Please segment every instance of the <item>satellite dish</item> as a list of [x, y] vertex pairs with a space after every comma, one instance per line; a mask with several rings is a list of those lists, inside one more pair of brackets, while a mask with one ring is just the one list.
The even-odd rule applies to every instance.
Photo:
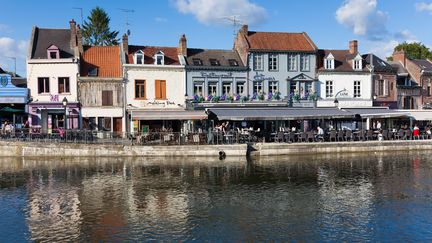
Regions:
[[131, 35], [129, 28], [127, 31], [127, 35], [130, 36], [130, 33]]

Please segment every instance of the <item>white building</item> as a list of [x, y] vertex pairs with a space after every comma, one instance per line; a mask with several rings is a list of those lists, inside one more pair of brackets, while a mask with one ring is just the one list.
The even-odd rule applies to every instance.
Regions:
[[[70, 29], [46, 29], [33, 27], [27, 62], [28, 87], [30, 92], [29, 115], [29, 121], [31, 126], [36, 130], [40, 130], [45, 133], [49, 133], [54, 132], [61, 128], [79, 128], [80, 114], [80, 107], [78, 103], [77, 90], [77, 76], [79, 72], [79, 57], [82, 52], [81, 43], [81, 31], [76, 26], [75, 22], [71, 19], [70, 24]], [[62, 102], [67, 100], [67, 105], [65, 108]], [[65, 115], [68, 122], [65, 125]]]
[[317, 104], [318, 107], [332, 107], [337, 106], [341, 108], [372, 107], [373, 103], [372, 92], [372, 82], [371, 67], [367, 65], [358, 51], [358, 46], [357, 41], [351, 41], [349, 50], [322, 50], [319, 52], [318, 71], [318, 89], [319, 97]]

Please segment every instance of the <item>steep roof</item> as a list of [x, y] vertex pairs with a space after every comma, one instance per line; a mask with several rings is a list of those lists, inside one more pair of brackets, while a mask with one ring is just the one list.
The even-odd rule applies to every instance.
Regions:
[[428, 61], [430, 60], [422, 59], [416, 59], [411, 61], [416, 65], [421, 68], [421, 70], [425, 71], [426, 72], [432, 72], [432, 62]]
[[33, 44], [31, 52], [31, 59], [47, 59], [47, 48], [53, 45], [58, 47], [60, 51], [60, 58], [74, 58], [74, 50], [71, 48], [70, 43], [71, 37], [71, 33], [70, 29], [45, 29], [36, 27], [33, 38]]
[[178, 56], [177, 47], [169, 47], [147, 46], [143, 46], [129, 45], [128, 49], [129, 53], [127, 57], [127, 63], [132, 64], [134, 63], [133, 57], [135, 53], [136, 52], [140, 50], [144, 52], [144, 64], [154, 64], [155, 60], [154, 61], [154, 56], [157, 52], [162, 51], [164, 54], [164, 64], [167, 65], [180, 65], [179, 59]]
[[249, 44], [250, 50], [258, 50], [281, 51], [295, 51], [314, 52], [318, 49], [310, 38], [305, 32], [299, 33], [272, 32], [257, 32], [249, 31], [246, 37]]
[[[358, 55], [356, 54], [351, 54], [349, 50], [319, 50], [318, 53], [319, 60], [318, 63], [318, 70], [320, 71], [341, 72], [357, 72], [359, 71], [354, 70], [351, 63], [352, 59], [353, 59]], [[335, 61], [334, 64], [335, 65], [334, 69], [328, 70], [324, 68], [323, 61], [330, 53], [333, 55]], [[366, 64], [364, 60], [363, 61], [363, 69], [360, 71], [369, 71], [366, 66]]]
[[85, 46], [84, 51], [81, 62], [81, 71], [80, 69], [81, 76], [88, 76], [89, 70], [92, 68], [97, 68], [97, 77], [106, 77], [117, 78], [122, 76], [120, 46]]
[[402, 63], [398, 61], [391, 61], [389, 62], [392, 67], [397, 70], [397, 74], [408, 74], [408, 70], [404, 67]]
[[[199, 67], [197, 66], [208, 67], [213, 68], [218, 67], [210, 64], [210, 59], [214, 59], [218, 61], [220, 65], [219, 66], [220, 67], [241, 68], [245, 67], [240, 58], [237, 52], [232, 50], [226, 50], [204, 49], [188, 48], [187, 53], [187, 58], [186, 58], [188, 66], [192, 66]], [[194, 59], [200, 59], [203, 65], [194, 65]], [[236, 62], [237, 66], [233, 65], [229, 62], [233, 60]]]
[[392, 65], [375, 55], [370, 53], [370, 54], [361, 55], [363, 56], [361, 57], [365, 60], [366, 64], [371, 64], [371, 57], [372, 59], [372, 63], [375, 72], [396, 73], [395, 72], [395, 68], [392, 67]]

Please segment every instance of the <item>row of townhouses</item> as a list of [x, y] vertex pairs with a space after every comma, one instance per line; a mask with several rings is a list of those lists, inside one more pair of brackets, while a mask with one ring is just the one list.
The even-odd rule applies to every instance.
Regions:
[[358, 42], [354, 40], [349, 42], [346, 49], [338, 50], [319, 49], [306, 33], [249, 32], [247, 24], [239, 30], [231, 50], [188, 48], [186, 35], [182, 35], [177, 46], [170, 47], [137, 45], [129, 45], [128, 36], [124, 35], [119, 46], [83, 46], [81, 28], [72, 20], [68, 29], [49, 29], [33, 27], [27, 61], [27, 80], [30, 97], [28, 104], [29, 122], [32, 127], [39, 127], [42, 132], [49, 132], [56, 128], [63, 127], [70, 129], [86, 128], [117, 132], [136, 132], [156, 130], [169, 127], [176, 131], [200, 127], [203, 120], [208, 118], [210, 109], [219, 110], [220, 119], [245, 120], [241, 115], [222, 116], [230, 112], [235, 113], [240, 109], [277, 109], [281, 108], [324, 109], [331, 107], [354, 108], [388, 107], [392, 109], [423, 109], [432, 108], [431, 84], [432, 74], [432, 62], [428, 60], [410, 60], [403, 51], [393, 53], [393, 62], [388, 62], [372, 54], [361, 54], [358, 50]]

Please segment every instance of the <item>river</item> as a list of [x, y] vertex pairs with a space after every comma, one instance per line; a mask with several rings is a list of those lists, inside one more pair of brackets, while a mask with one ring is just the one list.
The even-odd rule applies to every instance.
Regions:
[[35, 241], [39, 242], [88, 241], [158, 241], [162, 240], [212, 242], [288, 241], [320, 242], [325, 241], [411, 241], [432, 241], [432, 152], [395, 153], [384, 153], [268, 157], [251, 161], [229, 158], [225, 161], [200, 159], [91, 158], [68, 159], [18, 158], [0, 158], [0, 242]]

